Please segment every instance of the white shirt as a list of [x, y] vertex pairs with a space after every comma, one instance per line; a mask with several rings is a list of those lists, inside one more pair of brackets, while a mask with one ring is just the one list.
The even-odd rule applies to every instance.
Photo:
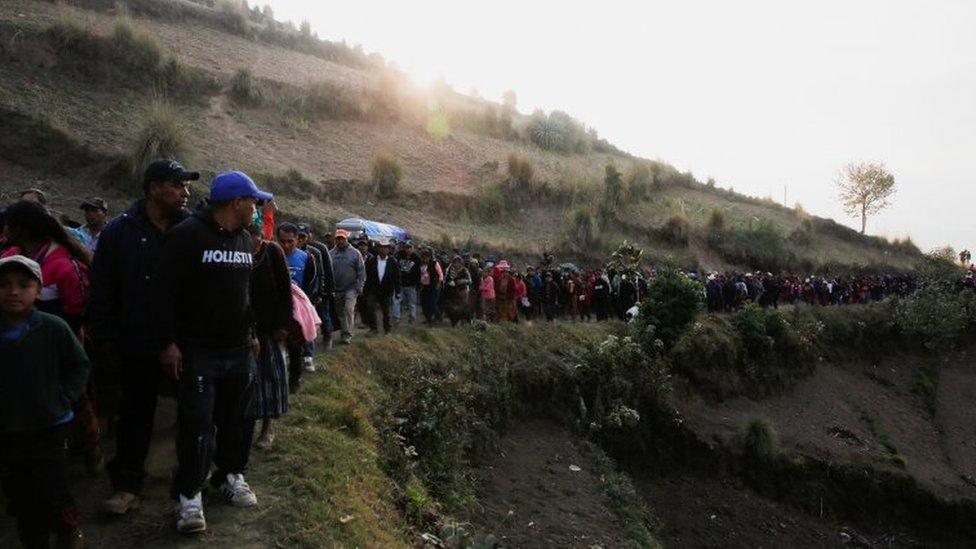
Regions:
[[387, 265], [388, 259], [383, 259], [377, 256], [377, 267], [378, 281], [382, 282], [385, 272]]

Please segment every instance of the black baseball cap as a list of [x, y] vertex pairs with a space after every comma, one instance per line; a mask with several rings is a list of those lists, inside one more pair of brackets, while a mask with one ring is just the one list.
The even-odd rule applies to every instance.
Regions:
[[151, 182], [156, 181], [174, 182], [192, 181], [200, 180], [200, 173], [187, 171], [180, 163], [175, 160], [169, 159], [158, 159], [151, 162], [147, 167], [144, 173], [143, 184], [147, 185]]
[[90, 197], [81, 203], [80, 208], [84, 210], [89, 208], [101, 210], [107, 213], [108, 209], [107, 202], [103, 199], [99, 197]]
[[308, 236], [311, 232], [309, 224], [304, 223], [298, 223], [296, 227], [297, 227], [297, 234], [299, 235]]

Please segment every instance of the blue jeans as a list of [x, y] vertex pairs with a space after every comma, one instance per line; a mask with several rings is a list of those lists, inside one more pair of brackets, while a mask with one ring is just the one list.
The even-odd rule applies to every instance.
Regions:
[[401, 309], [402, 303], [406, 302], [408, 309], [408, 320], [411, 324], [416, 321], [419, 298], [418, 288], [415, 286], [404, 286], [401, 291], [402, 298], [399, 304], [394, 300], [393, 315], [394, 320], [399, 320], [401, 313]]
[[331, 312], [330, 314], [331, 306], [330, 308], [332, 296], [330, 296], [323, 299], [321, 303], [316, 308], [322, 322], [321, 327], [323, 337], [323, 341], [327, 342], [331, 340], [331, 335], [333, 330]]
[[234, 349], [207, 349], [187, 347], [182, 349], [183, 361], [177, 392], [179, 432], [177, 438], [178, 469], [173, 482], [173, 495], [193, 496], [201, 491], [212, 461], [218, 467], [213, 479], [222, 483], [226, 474], [244, 473], [249, 458], [254, 422], [247, 419], [255, 396], [256, 363], [249, 347]]

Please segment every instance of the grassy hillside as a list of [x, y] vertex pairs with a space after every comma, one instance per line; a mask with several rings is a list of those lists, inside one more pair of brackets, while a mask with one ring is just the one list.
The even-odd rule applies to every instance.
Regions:
[[[518, 250], [523, 257], [554, 249], [564, 258], [595, 259], [623, 238], [640, 243], [654, 259], [670, 256], [687, 267], [789, 269], [908, 268], [919, 254], [910, 242], [893, 245], [795, 210], [702, 184], [663, 163], [631, 157], [561, 113], [523, 115], [508, 106], [461, 95], [445, 88], [421, 90], [381, 62], [344, 46], [324, 43], [275, 23], [273, 34], [253, 16], [243, 28], [227, 12], [179, 0], [154, 3], [131, 0], [124, 14], [107, 2], [78, 0], [63, 4], [14, 0], [0, 4], [0, 129], [9, 136], [0, 142], [0, 158], [17, 167], [0, 184], [0, 194], [35, 184], [65, 198], [101, 193], [118, 209], [136, 192], [131, 175], [141, 160], [136, 153], [151, 138], [168, 137], [171, 153], [206, 173], [232, 167], [248, 171], [273, 186], [287, 215], [311, 219], [324, 226], [353, 214], [395, 223], [421, 238], [502, 251]], [[399, 192], [393, 198], [377, 198], [369, 183], [372, 160], [380, 153], [394, 156], [404, 169]], [[65, 165], [57, 160], [69, 149], [81, 154], [84, 177], [61, 178]], [[620, 174], [620, 194], [608, 200], [605, 185], [608, 163]], [[508, 166], [512, 155], [532, 173], [513, 173]], [[30, 138], [29, 155], [19, 136]], [[57, 205], [73, 211], [72, 202]]]

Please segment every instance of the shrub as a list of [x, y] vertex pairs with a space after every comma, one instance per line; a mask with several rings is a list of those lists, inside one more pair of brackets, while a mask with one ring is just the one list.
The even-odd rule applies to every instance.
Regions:
[[778, 440], [776, 433], [772, 426], [767, 421], [760, 419], [753, 419], [746, 424], [741, 438], [742, 450], [745, 455], [751, 458], [759, 460], [769, 460], [777, 456], [780, 452]]
[[755, 227], [729, 229], [723, 235], [709, 234], [708, 244], [728, 261], [735, 264], [747, 265], [751, 267], [774, 272], [787, 268], [796, 260], [788, 252], [786, 239], [776, 223], [768, 219], [762, 221]]
[[362, 119], [365, 114], [365, 109], [358, 99], [356, 94], [347, 88], [328, 82], [317, 82], [309, 87], [305, 100], [311, 117], [321, 117], [333, 119]]
[[250, 14], [246, 4], [246, 0], [217, 0], [215, 7], [222, 20], [223, 25], [233, 33], [243, 36], [248, 36], [250, 33]]
[[724, 230], [726, 225], [726, 218], [724, 210], [715, 207], [710, 213], [707, 225], [708, 230], [710, 235], [720, 236]]
[[653, 183], [653, 176], [648, 166], [642, 162], [633, 164], [626, 178], [628, 194], [631, 201], [639, 201], [648, 199], [651, 195], [651, 190]]
[[230, 87], [230, 93], [233, 99], [242, 104], [247, 105], [259, 105], [263, 103], [264, 95], [258, 83], [248, 68], [239, 68], [232, 77]]
[[530, 161], [524, 157], [513, 153], [508, 157], [507, 170], [507, 182], [513, 189], [525, 191], [530, 189], [533, 183], [534, 175], [534, 169]]
[[687, 245], [690, 235], [690, 222], [686, 215], [682, 213], [677, 213], [670, 217], [666, 222], [663, 228], [662, 235], [665, 239], [672, 244], [681, 245]]
[[654, 339], [660, 339], [665, 349], [671, 348], [687, 325], [695, 319], [702, 307], [703, 301], [703, 289], [699, 283], [690, 279], [673, 267], [667, 265], [649, 282], [645, 298], [641, 304], [639, 314], [635, 323], [636, 335], [647, 350], [655, 348]]
[[156, 99], [151, 103], [145, 114], [135, 141], [131, 158], [131, 163], [134, 178], [138, 180], [150, 162], [158, 158], [171, 158], [186, 162], [190, 151], [185, 127], [179, 115], [179, 111], [170, 104]]
[[622, 175], [613, 164], [608, 164], [605, 168], [605, 176], [604, 180], [605, 190], [605, 201], [609, 206], [617, 207], [621, 203], [623, 196], [623, 184]]
[[741, 392], [741, 382], [739, 378], [739, 371], [743, 362], [743, 352], [741, 339], [735, 329], [725, 316], [710, 315], [695, 321], [678, 339], [669, 355], [673, 371], [687, 378], [699, 389], [720, 399]]
[[112, 36], [112, 46], [118, 62], [124, 63], [130, 69], [150, 69], [154, 74], [160, 68], [165, 55], [162, 45], [156, 37], [143, 30], [137, 30], [127, 17], [119, 17], [116, 22]]
[[809, 245], [813, 242], [814, 230], [814, 226], [812, 220], [808, 217], [804, 217], [801, 221], [800, 225], [789, 234], [789, 241], [796, 245], [805, 246]]
[[569, 237], [572, 244], [583, 246], [589, 246], [597, 240], [597, 229], [591, 212], [588, 208], [580, 207], [575, 210]]
[[376, 193], [379, 197], [386, 198], [395, 196], [399, 192], [402, 175], [402, 169], [398, 160], [394, 157], [388, 154], [380, 154], [374, 159], [372, 167], [372, 182]]

